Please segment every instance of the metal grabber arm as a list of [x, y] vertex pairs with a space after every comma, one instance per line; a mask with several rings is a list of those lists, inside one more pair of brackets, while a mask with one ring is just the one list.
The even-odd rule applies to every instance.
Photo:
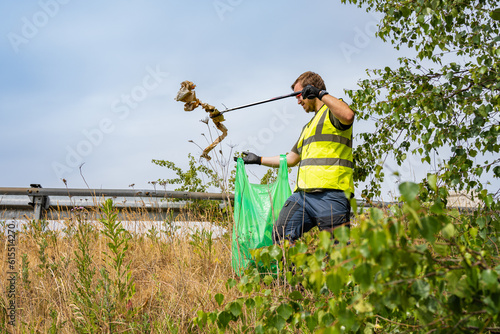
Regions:
[[290, 97], [299, 95], [302, 92], [293, 92], [293, 93], [253, 103], [225, 110], [221, 112], [211, 105], [201, 102], [196, 96], [194, 89], [196, 85], [189, 81], [185, 81], [181, 83], [181, 88], [177, 94], [175, 100], [185, 102], [184, 109], [186, 111], [191, 111], [201, 105], [209, 115], [217, 129], [223, 133], [211, 144], [206, 148], [204, 150], [201, 156], [208, 160], [212, 160], [208, 153], [227, 136], [227, 128], [221, 123], [225, 120], [223, 114], [227, 112], [245, 108]]

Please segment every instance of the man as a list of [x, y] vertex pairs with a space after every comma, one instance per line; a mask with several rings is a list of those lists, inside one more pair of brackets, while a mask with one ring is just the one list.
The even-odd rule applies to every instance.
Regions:
[[[354, 193], [353, 176], [352, 139], [352, 126], [354, 119], [354, 113], [346, 103], [332, 96], [327, 92], [323, 79], [318, 74], [309, 71], [300, 75], [292, 85], [293, 92], [302, 92], [297, 95], [298, 102], [307, 113], [314, 112], [314, 116], [308, 124], [304, 127], [298, 140], [287, 157], [288, 166], [299, 165], [297, 177], [297, 183], [295, 191], [285, 203], [273, 230], [273, 237], [275, 244], [286, 238], [293, 242], [315, 226], [322, 230], [333, 231], [337, 226], [348, 225], [350, 218], [350, 206], [349, 197]], [[247, 164], [260, 164], [270, 167], [278, 167], [280, 156], [266, 157], [261, 157], [249, 152], [244, 152], [243, 161]]]

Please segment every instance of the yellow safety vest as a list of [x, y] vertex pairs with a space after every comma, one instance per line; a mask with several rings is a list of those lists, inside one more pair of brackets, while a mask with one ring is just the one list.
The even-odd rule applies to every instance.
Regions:
[[297, 149], [301, 159], [298, 172], [296, 190], [334, 189], [347, 191], [354, 194], [353, 173], [352, 140], [352, 126], [348, 129], [343, 131], [336, 128], [332, 123], [329, 116], [330, 110], [326, 105], [323, 105], [313, 118], [303, 129], [297, 145]]

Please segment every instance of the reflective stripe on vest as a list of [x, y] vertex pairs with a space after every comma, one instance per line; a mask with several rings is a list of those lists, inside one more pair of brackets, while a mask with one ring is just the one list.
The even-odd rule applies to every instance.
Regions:
[[323, 105], [310, 122], [304, 127], [296, 147], [301, 158], [297, 178], [297, 184], [296, 189], [306, 190], [319, 189], [333, 189], [354, 192], [353, 177], [352, 136], [352, 126], [348, 129], [343, 131], [338, 129], [331, 123], [329, 115], [330, 111], [326, 105]]

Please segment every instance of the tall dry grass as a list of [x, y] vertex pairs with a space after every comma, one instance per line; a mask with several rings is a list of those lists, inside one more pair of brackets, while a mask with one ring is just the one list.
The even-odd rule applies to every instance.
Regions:
[[[0, 256], [3, 268], [0, 272], [1, 291], [0, 306], [0, 331], [11, 333], [73, 333], [84, 332], [111, 333], [181, 333], [193, 331], [191, 320], [199, 309], [207, 310], [216, 309], [217, 305], [213, 296], [221, 292], [229, 298], [237, 298], [237, 289], [226, 290], [225, 282], [234, 275], [231, 266], [230, 233], [215, 239], [211, 230], [203, 230], [181, 234], [177, 233], [171, 221], [166, 220], [160, 226], [153, 223], [145, 212], [133, 211], [122, 212], [129, 225], [126, 232], [118, 220], [113, 221], [114, 209], [89, 211], [84, 208], [67, 212], [62, 229], [53, 229], [43, 221], [30, 221], [22, 225], [17, 234], [15, 255], [17, 277], [15, 283], [16, 305], [15, 326], [9, 326], [7, 286], [7, 242], [4, 222], [0, 239]], [[195, 218], [207, 221], [215, 220], [209, 211]], [[219, 221], [229, 232], [231, 221], [228, 217], [226, 221]]]

